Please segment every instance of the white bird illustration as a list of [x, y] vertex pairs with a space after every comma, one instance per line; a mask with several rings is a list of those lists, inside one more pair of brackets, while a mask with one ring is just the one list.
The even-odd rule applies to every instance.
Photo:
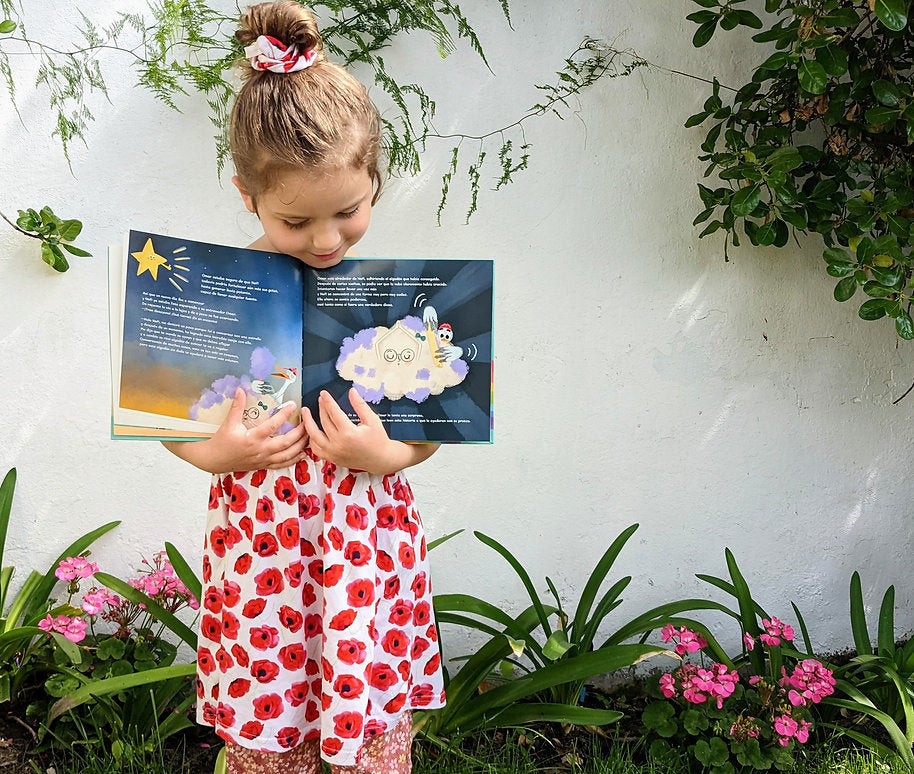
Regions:
[[262, 379], [252, 379], [251, 386], [254, 392], [263, 395], [272, 395], [277, 404], [281, 403], [284, 394], [291, 384], [295, 382], [297, 378], [297, 368], [292, 368], [284, 369], [276, 365], [277, 370], [270, 375], [283, 379], [285, 381], [277, 392], [271, 383]]

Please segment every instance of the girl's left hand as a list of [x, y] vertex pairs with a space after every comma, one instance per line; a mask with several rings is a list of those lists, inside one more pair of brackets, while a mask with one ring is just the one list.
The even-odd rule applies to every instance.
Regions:
[[390, 439], [380, 419], [353, 387], [349, 392], [349, 399], [359, 419], [359, 424], [354, 424], [327, 391], [321, 391], [318, 401], [318, 410], [321, 426], [317, 425], [309, 409], [302, 409], [302, 418], [309, 436], [311, 449], [318, 457], [341, 466], [381, 475], [395, 472], [414, 463], [412, 450], [406, 444]]

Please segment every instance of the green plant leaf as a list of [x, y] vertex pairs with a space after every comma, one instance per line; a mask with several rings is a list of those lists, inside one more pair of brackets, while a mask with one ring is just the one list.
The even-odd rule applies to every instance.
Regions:
[[876, 15], [883, 25], [889, 29], [895, 31], [902, 31], [907, 25], [907, 0], [875, 0], [874, 9]]
[[758, 205], [760, 200], [760, 185], [757, 183], [743, 188], [736, 192], [731, 201], [730, 207], [734, 215], [738, 217], [744, 217], [753, 212]]
[[[748, 585], [739, 569], [734, 556], [729, 548], [725, 548], [725, 558], [733, 585], [735, 595], [737, 599], [740, 613], [740, 621], [744, 632], [755, 638], [759, 637], [760, 631], [756, 615], [756, 605], [751, 595]], [[761, 648], [749, 652], [749, 658], [757, 675], [764, 675], [764, 654]]]
[[556, 661], [566, 654], [572, 646], [568, 639], [567, 634], [561, 630], [555, 630], [546, 641], [543, 647], [543, 655], [551, 661]]
[[854, 644], [858, 654], [872, 655], [872, 647], [870, 642], [866, 620], [865, 608], [863, 603], [861, 582], [859, 573], [855, 571], [852, 575], [850, 586], [850, 618]]
[[799, 63], [798, 72], [798, 79], [801, 87], [807, 92], [814, 95], [819, 95], [825, 92], [828, 81], [828, 76], [823, 66], [816, 60], [804, 59]]
[[483, 729], [497, 727], [511, 727], [534, 722], [551, 722], [571, 725], [602, 726], [617, 722], [624, 716], [622, 712], [611, 710], [578, 707], [562, 704], [535, 702], [518, 703], [505, 707], [490, 719], [486, 720], [479, 728]]
[[178, 549], [171, 542], [165, 542], [166, 555], [177, 576], [198, 602], [202, 604], [202, 583]]
[[906, 340], [914, 339], [914, 320], [912, 320], [911, 315], [906, 311], [904, 311], [896, 317], [895, 320], [896, 331], [900, 337]]
[[881, 604], [877, 628], [877, 646], [879, 655], [890, 659], [895, 650], [894, 621], [895, 587], [891, 584], [886, 591]]
[[[17, 475], [16, 468], [11, 468], [6, 473], [0, 487], [0, 568], [4, 567], [2, 563], [11, 510]], [[8, 581], [0, 589], [0, 618], [6, 609], [6, 598], [5, 600]]]
[[63, 249], [75, 256], [80, 257], [91, 257], [91, 253], [82, 249], [69, 244], [62, 244]]
[[827, 75], [837, 78], [845, 74], [848, 70], [848, 54], [844, 49], [837, 45], [829, 44], [822, 48], [817, 49], [815, 55], [816, 60], [821, 64]]
[[427, 550], [431, 550], [464, 532], [464, 529], [460, 529], [437, 538], [427, 543]]
[[858, 314], [860, 318], [869, 321], [874, 321], [886, 316], [888, 312], [885, 299], [879, 298], [874, 298], [863, 303], [859, 309]]
[[868, 124], [876, 126], [884, 126], [888, 127], [894, 124], [901, 115], [901, 111], [896, 108], [891, 108], [883, 106], [876, 106], [866, 111], [865, 118]]
[[12, 32], [16, 29], [17, 25], [15, 22], [9, 19], [5, 19], [2, 21], [0, 21], [0, 34], [8, 34]]
[[676, 734], [678, 727], [675, 716], [675, 708], [667, 701], [656, 701], [648, 704], [642, 713], [641, 721], [644, 726], [658, 733], [661, 737], [670, 738]]
[[82, 224], [79, 220], [71, 219], [60, 221], [59, 228], [59, 237], [61, 241], [71, 242], [78, 237], [82, 230]]
[[900, 96], [899, 91], [895, 84], [886, 80], [882, 79], [875, 81], [872, 85], [873, 94], [882, 105], [890, 107], [896, 107], [899, 103]]
[[706, 22], [699, 27], [694, 34], [692, 40], [693, 46], [697, 48], [706, 45], [712, 38], [716, 29], [717, 23], [717, 17], [714, 20]]
[[858, 286], [857, 279], [853, 276], [849, 276], [839, 281], [834, 288], [833, 295], [836, 301], [843, 302], [849, 300], [855, 293]]

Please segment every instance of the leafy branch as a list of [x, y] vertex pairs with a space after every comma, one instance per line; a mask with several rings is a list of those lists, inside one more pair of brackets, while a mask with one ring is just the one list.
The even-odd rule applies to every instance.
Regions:
[[64, 220], [56, 216], [50, 208], [46, 206], [39, 211], [32, 209], [18, 211], [18, 218], [15, 223], [0, 211], [0, 217], [16, 230], [25, 235], [40, 240], [42, 260], [58, 272], [65, 272], [70, 266], [64, 251], [79, 257], [91, 257], [90, 253], [71, 244], [81, 233], [82, 224], [79, 220], [71, 219]]

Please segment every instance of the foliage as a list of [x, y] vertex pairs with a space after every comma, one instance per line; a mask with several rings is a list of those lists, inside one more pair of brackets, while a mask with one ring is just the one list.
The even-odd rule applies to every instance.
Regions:
[[25, 686], [41, 680], [49, 673], [60, 673], [62, 663], [80, 664], [81, 653], [75, 644], [61, 631], [45, 631], [38, 625], [47, 616], [66, 616], [71, 612], [68, 605], [54, 605], [50, 597], [57, 580], [55, 572], [61, 559], [82, 553], [99, 537], [118, 525], [119, 521], [109, 522], [77, 539], [65, 550], [44, 574], [32, 570], [23, 583], [15, 597], [8, 602], [14, 567], [1, 567], [16, 479], [16, 471], [14, 467], [6, 475], [0, 485], [0, 593], [0, 695], [0, 704], [18, 699]]
[[909, 23], [909, 0], [765, 0], [765, 19], [742, 7], [746, 0], [692, 0], [703, 8], [687, 17], [698, 25], [693, 44], [703, 47], [718, 29], [731, 30], [742, 25], [760, 31], [751, 38], [758, 46], [760, 65], [726, 105], [717, 80], [703, 110], [688, 119], [686, 127], [711, 122], [699, 159], [709, 162], [705, 177], [716, 171], [724, 185], [714, 188], [698, 185], [704, 207], [694, 224], [710, 221], [700, 236], [724, 230], [734, 246], [739, 246], [738, 223], [753, 245], [785, 247], [792, 232], [822, 235], [827, 274], [840, 280], [833, 291], [836, 301], [848, 301], [861, 287], [866, 298], [858, 310], [864, 320], [892, 317], [899, 337], [914, 338], [910, 309], [914, 284], [914, 95], [910, 76], [914, 62], [914, 24]]
[[71, 244], [81, 233], [82, 223], [78, 220], [72, 219], [62, 220], [54, 214], [50, 206], [45, 206], [39, 212], [33, 209], [19, 210], [15, 225], [0, 213], [0, 216], [17, 230], [40, 241], [42, 260], [58, 272], [65, 272], [69, 267], [69, 263], [63, 251], [79, 257], [91, 257], [90, 253]]
[[[910, 639], [903, 645], [896, 647], [894, 618], [895, 590], [891, 585], [885, 592], [880, 606], [875, 649], [870, 638], [862, 595], [860, 576], [856, 571], [852, 576], [850, 586], [850, 620], [857, 655], [846, 664], [836, 668], [838, 696], [826, 700], [826, 704], [836, 707], [843, 713], [870, 718], [880, 723], [898, 754], [910, 770], [914, 770], [914, 755], [911, 748], [914, 740], [914, 639]], [[880, 752], [887, 752], [878, 740], [856, 728], [838, 727], [841, 731], [860, 743]]]
[[[552, 580], [545, 579], [557, 606], [542, 602], [528, 573], [508, 549], [489, 536], [474, 533], [481, 542], [497, 551], [510, 565], [527, 591], [531, 604], [515, 617], [495, 605], [468, 594], [440, 594], [435, 597], [436, 617], [440, 624], [454, 624], [486, 634], [489, 638], [468, 658], [455, 676], [446, 675], [447, 707], [432, 713], [416, 713], [415, 727], [430, 739], [458, 739], [484, 728], [512, 726], [538, 720], [597, 725], [615, 722], [622, 716], [619, 711], [592, 709], [578, 705], [583, 683], [595, 676], [628, 667], [650, 657], [664, 653], [666, 649], [626, 642], [661, 626], [661, 621], [687, 609], [723, 607], [712, 602], [686, 600], [654, 608], [628, 622], [596, 646], [597, 635], [608, 615], [622, 603], [620, 596], [632, 577], [622, 578], [599, 596], [601, 588], [620, 551], [637, 528], [637, 523], [624, 530], [605, 551], [586, 583], [574, 613], [566, 612]], [[514, 669], [523, 674], [513, 678]]]
[[[9, 53], [18, 46], [39, 59], [38, 83], [56, 116], [55, 130], [68, 160], [72, 141], [84, 138], [94, 117], [90, 105], [92, 92], [107, 96], [100, 54], [109, 49], [129, 58], [139, 83], [164, 103], [177, 110], [182, 97], [197, 93], [206, 99], [215, 130], [216, 156], [220, 171], [228, 156], [227, 119], [235, 88], [230, 76], [231, 65], [243, 55], [233, 33], [237, 19], [215, 10], [204, 0], [164, 0], [149, 4], [145, 13], [122, 13], [109, 25], [99, 25], [84, 14], [75, 29], [82, 39], [66, 52], [26, 36], [18, 10], [11, 3], [2, 7], [9, 20], [0, 27], [0, 66], [12, 98], [16, 93]], [[417, 32], [432, 36], [442, 59], [456, 51], [455, 38], [462, 39], [488, 65], [481, 40], [459, 5], [448, 0], [370, 0], [358, 3], [328, 0], [308, 4], [320, 21], [327, 53], [343, 64], [365, 66], [390, 103], [380, 106], [391, 172], [413, 174], [420, 170], [420, 154], [430, 139], [443, 138], [432, 128], [437, 104], [420, 84], [400, 82], [390, 70], [382, 54], [398, 36]], [[476, 137], [453, 133], [446, 138], [457, 138], [452, 167], [444, 176], [439, 214], [447, 199], [450, 180], [456, 168], [462, 139], [479, 142], [466, 171], [471, 187], [468, 217], [476, 210], [485, 159], [498, 159], [493, 188], [501, 188], [527, 166], [529, 145], [523, 137], [522, 124], [530, 118], [569, 107], [568, 100], [604, 76], [626, 75], [643, 61], [619, 67], [616, 52], [588, 39], [567, 58], [554, 84], [536, 85], [545, 97], [516, 122]], [[500, 0], [500, 8], [509, 26], [511, 21], [508, 0]], [[493, 139], [500, 144], [497, 150], [487, 151], [485, 146]]]
[[[832, 672], [815, 659], [784, 658], [780, 648], [793, 640], [793, 629], [776, 618], [761, 620], [765, 629], [758, 641], [746, 634], [744, 644], [754, 652], [765, 654], [768, 668], [764, 675], [751, 674], [745, 684], [738, 670], [721, 663], [706, 664], [703, 655], [708, 642], [683, 626], [677, 631], [670, 625], [663, 629], [663, 640], [677, 640], [676, 651], [681, 655], [694, 652], [703, 653], [701, 666], [688, 662], [659, 679], [659, 689], [666, 699], [648, 704], [641, 718], [653, 741], [650, 747], [652, 756], [660, 760], [674, 758], [685, 748], [703, 770], [716, 774], [732, 774], [744, 767], [754, 770], [788, 770], [794, 767], [794, 748], [808, 740], [812, 722], [810, 707], [832, 693], [835, 682]], [[748, 667], [748, 657], [734, 660], [741, 666]], [[780, 664], [780, 674], [775, 673], [774, 664]]]
[[[80, 615], [87, 622], [88, 634], [80, 643], [82, 660], [44, 686], [52, 705], [33, 704], [32, 716], [48, 718], [50, 742], [68, 745], [77, 740], [88, 746], [100, 745], [117, 757], [131, 754], [131, 748], [138, 745], [151, 749], [164, 738], [192, 725], [187, 713], [197, 697], [192, 680], [195, 664], [175, 664], [178, 648], [164, 637], [166, 629], [191, 648], [196, 647], [196, 635], [177, 615], [183, 608], [198, 608], [199, 582], [191, 576], [186, 585], [165, 553], [160, 551], [130, 582], [93, 570], [92, 575], [104, 588], [92, 587], [82, 595]], [[187, 564], [172, 545], [167, 550], [183, 576]], [[77, 578], [67, 587], [71, 598], [80, 591]], [[98, 630], [103, 621], [111, 631]]]

